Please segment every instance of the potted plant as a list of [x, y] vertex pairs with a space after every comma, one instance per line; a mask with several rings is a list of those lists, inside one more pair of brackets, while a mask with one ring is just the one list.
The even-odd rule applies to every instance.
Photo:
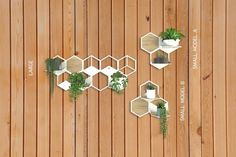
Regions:
[[49, 79], [50, 92], [52, 96], [54, 90], [55, 78], [56, 78], [54, 74], [54, 71], [62, 69], [61, 68], [61, 67], [63, 60], [59, 58], [50, 58], [46, 59], [46, 66], [47, 72]]
[[157, 116], [161, 117], [160, 118], [160, 129], [161, 133], [165, 136], [167, 134], [168, 130], [168, 125], [167, 118], [168, 112], [165, 106], [165, 102], [161, 101], [159, 103], [158, 101], [157, 108]]
[[164, 44], [168, 46], [178, 46], [180, 41], [184, 36], [181, 32], [179, 32], [174, 28], [167, 28], [165, 32], [161, 32], [160, 36], [162, 39]]
[[156, 64], [154, 63], [159, 64], [164, 64], [168, 63], [168, 59], [167, 56], [166, 58], [164, 54], [158, 51], [156, 52], [157, 54], [156, 59], [155, 57], [153, 63]]
[[71, 84], [69, 88], [70, 97], [75, 100], [77, 99], [80, 94], [82, 94], [83, 91], [87, 85], [86, 82], [86, 76], [84, 74], [80, 73], [73, 73], [69, 75], [69, 81]]
[[117, 72], [112, 75], [111, 76], [111, 80], [109, 84], [109, 85], [113, 91], [117, 92], [118, 93], [122, 93], [123, 90], [127, 87], [128, 83], [128, 78], [120, 72], [119, 71]]
[[149, 99], [154, 99], [156, 96], [156, 86], [151, 83], [148, 83], [146, 86], [146, 97]]

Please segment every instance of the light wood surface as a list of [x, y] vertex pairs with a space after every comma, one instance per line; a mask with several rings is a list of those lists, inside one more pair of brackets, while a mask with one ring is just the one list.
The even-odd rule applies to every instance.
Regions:
[[[1, 60], [0, 77], [0, 157], [141, 157], [236, 157], [236, 133], [235, 107], [236, 101], [236, 83], [235, 52], [236, 4], [235, 0], [105, 0], [0, 0], [0, 16], [1, 20], [0, 33], [0, 56]], [[68, 93], [56, 87], [52, 96], [49, 92], [49, 84], [45, 66], [45, 59], [57, 55], [68, 58], [75, 54], [82, 58], [92, 55], [98, 58], [102, 58], [108, 54], [118, 58], [129, 55], [137, 60], [138, 71], [129, 77], [129, 85], [123, 94], [118, 95], [109, 89], [99, 92], [91, 88], [84, 92], [75, 103], [71, 101]], [[160, 96], [169, 101], [169, 132], [165, 138], [160, 134], [159, 121], [148, 114], [140, 119], [130, 113], [130, 101], [137, 97], [139, 93], [139, 85], [149, 80], [159, 85], [160, 89]], [[140, 37], [151, 31], [157, 35], [168, 27], [175, 27], [184, 33], [185, 37], [181, 43], [182, 47], [170, 55], [171, 64], [162, 70], [158, 70], [149, 65], [149, 55], [140, 49]], [[96, 76], [97, 80], [92, 80], [97, 86], [105, 84], [105, 78]], [[183, 105], [185, 111], [181, 114]], [[184, 96], [183, 103], [180, 95]], [[180, 120], [183, 115], [185, 120]], [[180, 90], [184, 87], [184, 91]]]

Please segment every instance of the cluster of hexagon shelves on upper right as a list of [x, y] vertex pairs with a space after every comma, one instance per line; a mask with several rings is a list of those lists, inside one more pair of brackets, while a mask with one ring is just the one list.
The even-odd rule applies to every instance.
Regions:
[[[158, 102], [162, 101], [164, 104], [167, 111], [169, 110], [168, 107], [168, 102], [164, 99], [159, 96], [159, 86], [152, 82], [150, 81], [148, 81], [140, 85], [140, 92], [139, 96], [132, 100], [131, 101], [130, 105], [131, 113], [139, 117], [142, 117], [148, 114], [156, 118], [160, 118], [159, 117], [157, 109], [158, 107]], [[146, 85], [151, 83], [154, 87], [155, 85], [155, 97], [150, 99], [148, 97], [147, 99]]]
[[[91, 87], [101, 92], [107, 88], [111, 88], [110, 86], [111, 76], [115, 73], [119, 71], [121, 72], [121, 74], [127, 77], [135, 72], [136, 72], [136, 60], [133, 58], [127, 55], [124, 56], [119, 59], [114, 58], [110, 55], [108, 55], [101, 59], [96, 58], [95, 56], [91, 55], [84, 59], [82, 59], [78, 56], [74, 55], [67, 59], [62, 58], [62, 57], [57, 55], [57, 56], [53, 57], [58, 59], [61, 61], [60, 70], [54, 71], [54, 73], [57, 77], [57, 86], [66, 91], [69, 90], [71, 84], [68, 80], [68, 76], [71, 74], [76, 72], [83, 73], [86, 78], [86, 83], [88, 86], [83, 90], [85, 90]], [[98, 83], [98, 78], [103, 80], [105, 81], [100, 81], [100, 83]]]
[[[165, 67], [170, 64], [170, 53], [174, 52], [176, 50], [182, 46], [169, 46], [165, 45], [162, 41], [162, 38], [158, 36], [151, 32], [150, 32], [145, 35], [141, 37], [141, 49], [148, 53], [149, 53], [150, 57], [150, 64], [156, 68], [159, 69], [161, 69]], [[158, 58], [157, 55], [163, 55], [165, 60], [166, 61], [162, 61], [160, 60], [159, 62], [154, 60]]]

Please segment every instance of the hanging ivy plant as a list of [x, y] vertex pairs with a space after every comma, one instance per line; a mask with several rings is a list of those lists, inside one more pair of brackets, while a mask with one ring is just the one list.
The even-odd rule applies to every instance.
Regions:
[[54, 88], [56, 76], [54, 75], [54, 71], [59, 70], [60, 70], [61, 63], [64, 61], [59, 58], [49, 58], [47, 59], [46, 60], [46, 64], [47, 72], [49, 79], [50, 92], [51, 94], [52, 95], [54, 91]]
[[110, 85], [109, 85], [113, 91], [117, 92], [118, 93], [122, 93], [125, 88], [127, 87], [128, 83], [128, 78], [120, 72], [119, 71], [115, 73], [111, 76], [111, 78]]
[[168, 131], [168, 124], [167, 119], [168, 111], [166, 110], [165, 103], [162, 101], [161, 100], [158, 104], [157, 109], [158, 107], [157, 112], [158, 110], [157, 115], [160, 116], [160, 130], [163, 135], [166, 136], [166, 135]]
[[80, 73], [73, 73], [69, 75], [69, 81], [71, 84], [69, 89], [70, 97], [74, 100], [76, 100], [80, 94], [82, 94], [83, 91], [87, 85], [86, 82], [86, 76], [84, 74]]

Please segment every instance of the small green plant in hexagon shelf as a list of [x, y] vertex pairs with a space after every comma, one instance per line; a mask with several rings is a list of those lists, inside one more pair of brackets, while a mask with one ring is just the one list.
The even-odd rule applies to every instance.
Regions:
[[128, 79], [125, 75], [118, 71], [119, 72], [117, 72], [112, 75], [111, 76], [111, 80], [109, 84], [110, 88], [114, 91], [120, 94], [121, 93], [122, 93], [127, 86], [128, 84]]
[[46, 59], [46, 64], [47, 72], [49, 79], [50, 91], [51, 95], [53, 94], [55, 82], [56, 76], [54, 75], [54, 71], [59, 70], [61, 69], [61, 65], [63, 61], [62, 59], [58, 58], [50, 58]]
[[81, 73], [73, 73], [69, 75], [69, 81], [71, 84], [69, 89], [70, 97], [74, 100], [76, 100], [81, 93], [82, 95], [82, 93], [86, 87], [87, 86], [86, 81], [86, 76], [85, 76]]
[[166, 31], [161, 33], [160, 36], [162, 39], [164, 44], [168, 46], [178, 46], [180, 41], [184, 36], [181, 32], [179, 32], [174, 28], [167, 28]]
[[168, 131], [168, 120], [167, 118], [168, 112], [165, 106], [165, 102], [164, 101], [160, 101], [159, 103], [158, 101], [157, 108], [157, 116], [161, 117], [160, 118], [160, 130], [163, 135], [166, 136], [166, 135]]

